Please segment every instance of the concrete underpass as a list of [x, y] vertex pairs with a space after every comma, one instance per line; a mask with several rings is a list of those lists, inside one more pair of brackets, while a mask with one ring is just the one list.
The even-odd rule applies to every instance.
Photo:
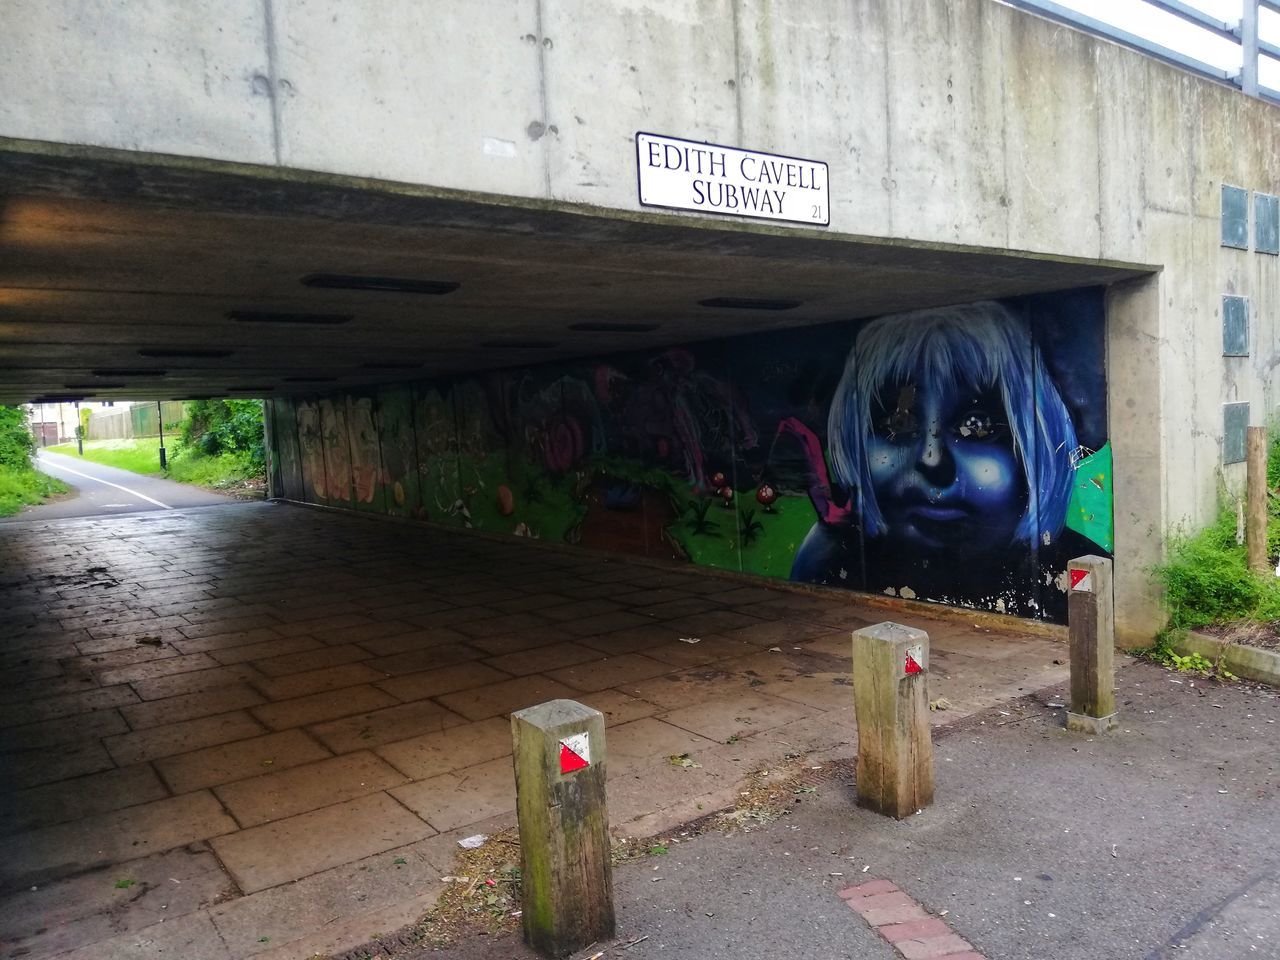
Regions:
[[[345, 949], [419, 918], [450, 874], [458, 839], [512, 825], [511, 710], [560, 696], [606, 712], [613, 833], [645, 838], [733, 801], [746, 775], [790, 757], [847, 758], [854, 752], [849, 631], [890, 618], [930, 632], [939, 724], [1064, 678], [1065, 562], [1086, 552], [1114, 558], [1117, 637], [1142, 645], [1165, 623], [1150, 576], [1173, 529], [1210, 522], [1221, 490], [1242, 488], [1244, 428], [1271, 416], [1277, 262], [1262, 223], [1280, 191], [1274, 106], [991, 0], [923, 0], [885, 4], [603, 3], [580, 9], [528, 0], [362, 18], [339, 4], [236, 0], [165, 18], [150, 6], [107, 5], [92, 18], [21, 0], [0, 63], [0, 305], [0, 403], [263, 398], [270, 500], [77, 518], [35, 512], [0, 526], [1, 941], [25, 958], [286, 958]], [[781, 178], [830, 173], [809, 219], [767, 220], [646, 200], [644, 137], [752, 155]]]
[[[107, 957], [155, 944], [191, 956], [284, 956], [345, 947], [417, 919], [440, 888], [459, 838], [513, 823], [509, 712], [550, 698], [570, 697], [604, 710], [609, 724], [612, 827], [617, 836], [648, 836], [732, 802], [745, 775], [789, 755], [849, 756], [856, 742], [848, 677], [849, 631], [886, 618], [923, 626], [933, 639], [940, 723], [1065, 677], [1059, 627], [898, 606], [681, 564], [482, 534], [404, 517], [366, 517], [273, 502], [78, 520], [23, 520], [3, 526], [6, 820], [13, 846], [3, 870], [10, 942], [38, 956]], [[0, 156], [10, 184], [0, 236], [5, 246], [5, 398], [263, 396], [285, 411], [327, 391], [379, 391], [409, 379], [458, 377], [525, 364], [679, 347], [714, 335], [775, 334], [850, 318], [973, 300], [1098, 287], [1142, 274], [1132, 266], [754, 230], [493, 204], [484, 199], [315, 178], [274, 178], [206, 164], [140, 163], [101, 151], [87, 158], [19, 147]], [[312, 275], [430, 278], [460, 284], [448, 297], [306, 286]], [[723, 296], [796, 302], [784, 311], [700, 305]], [[106, 876], [138, 880], [140, 893], [121, 914]], [[292, 487], [275, 462], [274, 493], [307, 500], [297, 459]], [[417, 869], [380, 873], [374, 867], [400, 857]]]

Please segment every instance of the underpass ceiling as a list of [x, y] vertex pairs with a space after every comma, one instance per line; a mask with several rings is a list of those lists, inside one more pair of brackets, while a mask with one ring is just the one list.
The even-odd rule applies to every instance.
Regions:
[[[275, 396], [660, 346], [855, 318], [942, 304], [1110, 283], [1150, 271], [1138, 265], [1073, 262], [872, 240], [755, 224], [613, 211], [586, 211], [280, 170], [266, 170], [9, 142], [0, 144], [0, 403], [46, 396], [140, 400], [234, 395]], [[458, 290], [442, 296], [307, 287], [301, 279], [317, 272], [458, 282]], [[342, 315], [350, 321], [328, 325], [236, 322], [238, 311]], [[790, 310], [708, 308], [698, 301], [718, 297], [801, 301]], [[574, 323], [651, 325], [641, 333], [570, 330]], [[206, 357], [163, 356], [201, 350]]]

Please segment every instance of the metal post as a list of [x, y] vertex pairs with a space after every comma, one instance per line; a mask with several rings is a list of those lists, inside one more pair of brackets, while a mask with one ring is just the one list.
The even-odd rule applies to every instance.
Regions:
[[79, 401], [75, 401], [73, 405], [74, 406], [76, 422], [75, 432], [77, 440], [78, 455], [83, 457], [83, 426], [80, 415], [79, 405]]
[[604, 714], [571, 700], [555, 700], [512, 713], [517, 810], [522, 856], [522, 917], [525, 942], [545, 956], [559, 958], [615, 935], [615, 922], [606, 795]]
[[1259, 93], [1259, 0], [1243, 0], [1243, 13], [1240, 25], [1240, 37], [1242, 57], [1242, 68], [1240, 76], [1240, 85], [1243, 93], [1257, 97]]
[[1069, 626], [1071, 707], [1066, 721], [1069, 730], [1097, 735], [1106, 733], [1118, 727], [1114, 689], [1114, 641], [1112, 560], [1088, 554], [1070, 561], [1068, 567], [1069, 588], [1068, 607]]
[[901, 820], [932, 804], [934, 787], [927, 689], [929, 658], [929, 637], [924, 631], [887, 621], [852, 633], [854, 699], [858, 738], [856, 781], [859, 805]]
[[42, 448], [48, 446], [45, 425], [46, 414], [44, 401], [39, 404], [40, 410], [40, 444]]
[[157, 401], [158, 422], [159, 436], [159, 458], [160, 466], [162, 471], [167, 470], [167, 462], [166, 451], [164, 445], [163, 422], [163, 410], [161, 401]]

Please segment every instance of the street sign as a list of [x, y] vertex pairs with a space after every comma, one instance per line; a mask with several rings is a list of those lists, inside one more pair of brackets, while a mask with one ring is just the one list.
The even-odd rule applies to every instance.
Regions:
[[590, 766], [590, 744], [588, 734], [584, 732], [559, 740], [559, 761], [561, 776], [577, 772]]
[[803, 223], [815, 226], [830, 225], [828, 165], [823, 162], [641, 132], [636, 133], [636, 144], [639, 201], [642, 206], [660, 207], [723, 215]]

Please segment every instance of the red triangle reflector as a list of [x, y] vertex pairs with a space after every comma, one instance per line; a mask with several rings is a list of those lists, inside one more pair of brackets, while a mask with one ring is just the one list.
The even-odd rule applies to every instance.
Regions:
[[588, 761], [584, 759], [568, 747], [565, 743], [560, 744], [560, 771], [562, 775], [578, 771], [589, 766]]
[[918, 662], [908, 653], [906, 657], [904, 672], [908, 675], [917, 674], [922, 672], [922, 668]]

